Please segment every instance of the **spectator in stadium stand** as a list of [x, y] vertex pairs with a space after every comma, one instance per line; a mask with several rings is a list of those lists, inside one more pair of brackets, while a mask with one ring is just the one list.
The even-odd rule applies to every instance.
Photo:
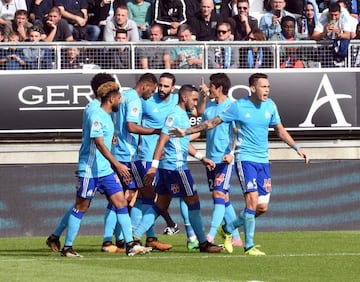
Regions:
[[345, 64], [345, 60], [347, 56], [349, 43], [350, 43], [351, 31], [352, 29], [350, 19], [349, 21], [350, 16], [347, 11], [343, 11], [340, 6], [338, 2], [334, 3], [331, 3], [328, 10], [323, 11], [312, 35], [312, 39], [317, 41], [325, 39], [326, 40], [333, 40], [333, 61], [328, 58], [323, 58], [326, 59], [322, 62], [322, 66], [331, 67], [343, 67]]
[[58, 7], [54, 6], [49, 11], [48, 15], [43, 20], [42, 26], [44, 30], [46, 36], [44, 40], [44, 41], [48, 42], [65, 41], [73, 41], [74, 39], [68, 23], [65, 19], [62, 18], [60, 9]]
[[[208, 69], [220, 69], [239, 68], [239, 48], [234, 46], [229, 46], [225, 43], [220, 46], [213, 46], [209, 47], [208, 52]], [[233, 36], [232, 36], [230, 23], [225, 22], [221, 23], [217, 26], [217, 41], [226, 42], [232, 41]]]
[[17, 33], [19, 34], [19, 40], [21, 41], [25, 41], [29, 39], [29, 30], [32, 28], [33, 24], [31, 24], [28, 20], [28, 12], [25, 10], [18, 10], [15, 12], [15, 16], [13, 21], [12, 22], [12, 30]]
[[152, 20], [152, 12], [151, 5], [150, 3], [143, 0], [132, 0], [127, 3], [127, 5], [129, 12], [129, 18], [136, 22], [139, 34], [140, 39], [149, 39], [149, 35], [150, 27]]
[[[179, 45], [181, 46], [172, 47], [170, 52], [171, 56], [171, 67], [174, 69], [190, 69], [197, 68], [201, 69], [203, 64], [203, 48], [199, 46], [189, 46]], [[178, 32], [178, 40], [182, 42], [187, 41], [192, 41], [193, 39], [192, 35], [191, 28], [188, 24], [184, 24], [179, 27]]]
[[[289, 47], [285, 47], [281, 50], [280, 55], [280, 68], [304, 68], [304, 64], [301, 58], [301, 49], [296, 46], [291, 46]], [[281, 33], [276, 33], [271, 37], [271, 41], [294, 41], [298, 40], [296, 32], [296, 19], [290, 16], [286, 16], [281, 19]]]
[[271, 4], [272, 10], [266, 13], [261, 17], [259, 27], [264, 33], [268, 41], [275, 33], [280, 33], [281, 31], [281, 26], [280, 24], [282, 17], [289, 16], [291, 16], [295, 18], [295, 16], [286, 10], [285, 9], [286, 4], [285, 0], [271, 0]]
[[238, 15], [232, 17], [227, 20], [231, 25], [233, 34], [234, 34], [234, 39], [235, 41], [246, 40], [247, 36], [249, 35], [251, 31], [258, 29], [258, 23], [257, 19], [249, 15], [249, 9], [250, 9], [248, 0], [239, 0], [237, 1], [237, 5], [236, 7], [238, 11]]
[[237, 0], [223, 0], [222, 2], [221, 0], [221, 5], [220, 12], [224, 21], [226, 21], [234, 16], [238, 15], [237, 4]]
[[355, 38], [357, 29], [357, 25], [359, 22], [357, 16], [356, 18], [351, 15], [351, 11], [347, 5], [348, 1], [344, 0], [339, 0], [336, 2], [340, 5], [341, 9], [341, 13], [342, 15], [347, 17], [350, 23], [351, 27], [350, 35], [350, 39], [351, 39]]
[[[0, 49], [0, 69], [3, 70], [22, 70], [25, 66], [25, 59], [22, 48], [18, 48], [14, 47]], [[10, 42], [19, 43], [19, 36], [18, 34], [14, 32], [10, 32], [8, 36], [7, 41]], [[3, 38], [4, 37], [5, 37], [3, 32], [1, 32]]]
[[10, 34], [11, 28], [11, 23], [13, 19], [14, 21], [15, 14], [17, 10], [26, 10], [27, 12], [27, 8], [25, 0], [0, 0], [0, 24], [4, 29], [6, 35]]
[[[130, 62], [130, 50], [128, 46], [122, 46], [117, 48], [113, 48], [109, 50], [105, 64], [107, 68], [114, 69], [128, 69], [131, 67]], [[124, 42], [128, 42], [128, 34], [126, 30], [122, 29], [118, 29], [115, 36], [115, 40], [117, 43]]]
[[29, 20], [35, 25], [41, 24], [43, 20], [47, 15], [50, 10], [54, 5], [54, 1], [52, 0], [32, 0], [29, 9], [28, 8], [29, 14]]
[[130, 42], [135, 42], [139, 41], [139, 34], [137, 29], [137, 25], [133, 20], [129, 19], [129, 13], [128, 9], [126, 5], [120, 5], [115, 9], [115, 13], [112, 19], [108, 19], [105, 26], [104, 31], [103, 39], [107, 42], [114, 42], [115, 40], [115, 33], [116, 29], [123, 29], [127, 30]]
[[189, 22], [193, 33], [196, 37], [196, 41], [207, 41], [216, 40], [216, 28], [219, 23], [223, 22], [221, 15], [215, 13], [214, 8], [214, 4], [212, 0], [201, 0], [200, 10]]
[[154, 0], [154, 22], [161, 25], [163, 28], [163, 32], [164, 36], [170, 36], [174, 37], [177, 35], [178, 27], [182, 24], [187, 22], [186, 13], [186, 5], [184, 0]]
[[96, 25], [92, 25], [87, 23], [88, 19], [88, 4], [87, 0], [80, 0], [76, 1], [70, 0], [54, 0], [54, 5], [60, 7], [62, 17], [67, 20], [70, 25], [70, 28], [72, 32], [73, 36], [75, 40], [82, 40], [97, 41], [99, 37], [100, 33], [100, 28]]
[[[138, 55], [140, 64], [140, 68], [145, 69], [170, 69], [171, 64], [170, 63], [170, 48], [161, 46], [156, 47], [152, 46], [150, 47], [138, 47]], [[150, 29], [150, 42], [158, 42], [163, 40], [163, 29], [161, 25], [157, 24], [153, 24]]]
[[186, 7], [186, 16], [187, 20], [191, 19], [196, 13], [200, 11], [200, 6], [201, 0], [184, 0]]
[[248, 35], [247, 40], [253, 42], [252, 46], [248, 48], [240, 48], [240, 68], [242, 69], [255, 68], [253, 69], [262, 68], [272, 68], [274, 64], [273, 65], [273, 61], [272, 61], [274, 57], [271, 51], [268, 47], [256, 46], [256, 41], [262, 42], [266, 40], [265, 34], [259, 29], [252, 32]]
[[[26, 69], [34, 70], [37, 69], [51, 69], [53, 68], [52, 63], [52, 54], [50, 50], [51, 49], [38, 47], [34, 48], [33, 47], [29, 48], [24, 48], [23, 51]], [[30, 30], [29, 35], [30, 42], [34, 42], [34, 43], [42, 41], [42, 34], [44, 34], [43, 30], [39, 27], [35, 26]]]
[[71, 47], [66, 49], [66, 50], [62, 56], [61, 61], [61, 69], [81, 69], [86, 62], [86, 58], [83, 55], [79, 47]]
[[305, 6], [304, 13], [302, 17], [298, 17], [297, 20], [298, 34], [301, 39], [307, 39], [307, 40], [311, 39], [312, 34], [315, 28], [316, 24], [319, 19], [319, 11], [316, 3], [314, 0], [312, 1], [307, 1]]

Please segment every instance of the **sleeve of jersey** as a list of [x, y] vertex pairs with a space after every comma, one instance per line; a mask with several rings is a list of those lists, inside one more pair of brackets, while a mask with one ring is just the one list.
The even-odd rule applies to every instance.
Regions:
[[277, 107], [275, 103], [273, 103], [273, 112], [271, 118], [271, 123], [269, 123], [273, 126], [278, 124], [281, 123], [281, 119], [279, 114], [278, 111]]
[[238, 102], [234, 103], [232, 103], [227, 106], [224, 110], [223, 112], [218, 115], [220, 119], [224, 122], [231, 122], [235, 120], [236, 120], [236, 113], [238, 112], [237, 108]]
[[142, 112], [142, 107], [141, 100], [138, 98], [133, 98], [129, 100], [126, 107], [127, 109], [126, 117], [126, 121], [129, 122], [139, 123], [140, 121], [141, 116]]
[[91, 122], [90, 138], [104, 137], [103, 136], [103, 130], [101, 121], [98, 116], [95, 115], [91, 117], [90, 124]]
[[169, 115], [166, 119], [164, 126], [165, 127], [163, 127], [161, 132], [165, 134], [169, 135], [169, 129], [175, 126], [176, 126], [175, 119], [176, 118], [172, 115]]

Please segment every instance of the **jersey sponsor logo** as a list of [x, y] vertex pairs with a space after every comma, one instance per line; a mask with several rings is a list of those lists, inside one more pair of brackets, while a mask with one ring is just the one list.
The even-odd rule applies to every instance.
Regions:
[[168, 117], [166, 120], [166, 121], [165, 125], [168, 126], [172, 126], [174, 122], [174, 118], [172, 117]]
[[173, 194], [176, 194], [180, 192], [180, 187], [178, 183], [173, 183], [175, 184], [171, 184], [171, 190]]
[[118, 138], [115, 136], [113, 136], [112, 141], [112, 145], [117, 145], [118, 141]]
[[224, 182], [225, 178], [225, 174], [224, 173], [220, 173], [216, 175], [215, 178], [215, 186], [219, 186]]

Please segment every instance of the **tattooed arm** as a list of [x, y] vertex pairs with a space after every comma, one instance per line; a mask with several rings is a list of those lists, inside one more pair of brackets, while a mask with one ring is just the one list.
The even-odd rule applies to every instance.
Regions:
[[175, 127], [174, 128], [169, 130], [170, 135], [173, 137], [181, 137], [195, 133], [209, 130], [215, 127], [221, 123], [222, 123], [222, 121], [217, 115], [215, 118], [208, 120], [205, 121], [199, 124], [192, 127], [186, 129], [182, 129]]

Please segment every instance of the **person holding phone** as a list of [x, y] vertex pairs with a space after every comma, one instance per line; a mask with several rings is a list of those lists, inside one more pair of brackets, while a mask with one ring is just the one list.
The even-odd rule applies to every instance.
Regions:
[[267, 40], [268, 40], [276, 33], [280, 33], [281, 31], [281, 26], [280, 24], [282, 17], [289, 16], [295, 18], [295, 15], [294, 15], [286, 10], [285, 11], [286, 1], [284, 0], [271, 0], [270, 4], [272, 9], [261, 17], [259, 27], [265, 34]]

